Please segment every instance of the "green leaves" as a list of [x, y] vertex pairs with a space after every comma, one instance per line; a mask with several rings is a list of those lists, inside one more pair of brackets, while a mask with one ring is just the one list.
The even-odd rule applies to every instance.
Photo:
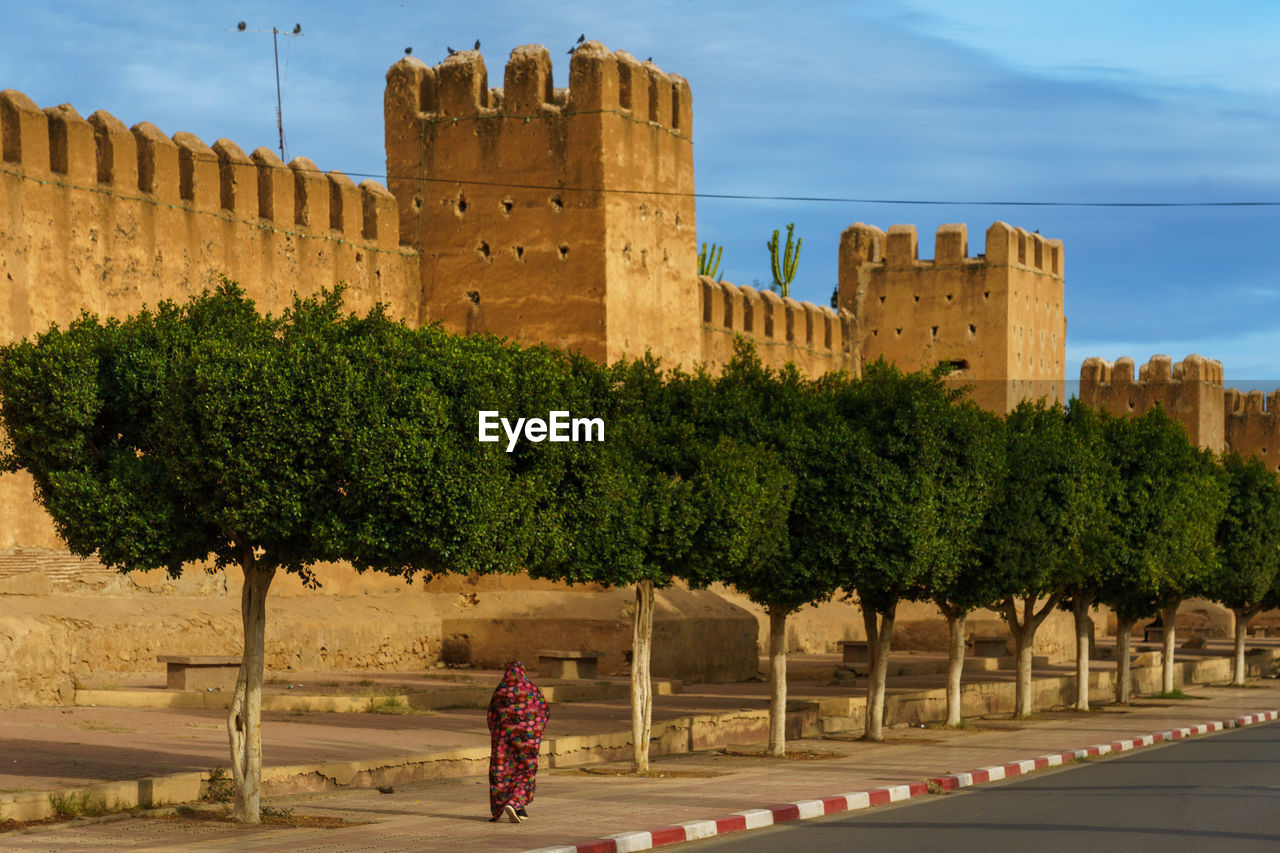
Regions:
[[551, 498], [566, 466], [565, 445], [531, 445], [507, 454], [501, 446], [476, 441], [476, 411], [484, 407], [536, 415], [579, 402], [589, 409], [595, 366], [549, 349], [515, 349], [492, 337], [458, 338], [435, 328], [411, 330], [376, 309], [364, 317], [342, 314], [340, 291], [300, 301], [279, 317], [262, 317], [236, 284], [228, 282], [181, 307], [166, 303], [119, 323], [86, 316], [65, 330], [51, 330], [34, 342], [11, 345], [0, 356], [0, 391], [9, 443], [5, 463], [32, 471], [43, 502], [72, 550], [125, 570], [163, 567], [176, 574], [186, 562], [210, 558], [223, 565], [241, 561], [249, 547], [263, 566], [284, 568], [307, 577], [314, 562], [338, 560], [407, 575], [420, 571], [514, 571], [561, 535]]
[[784, 613], [829, 597], [833, 590], [829, 567], [806, 554], [802, 537], [813, 479], [809, 463], [821, 458], [813, 439], [811, 386], [791, 368], [779, 374], [765, 368], [749, 346], [740, 341], [735, 356], [721, 377], [708, 385], [709, 401], [696, 412], [699, 439], [706, 451], [696, 479], [705, 505], [695, 576], [700, 584], [718, 581], [731, 585], [772, 612]]
[[933, 373], [904, 374], [881, 360], [867, 367], [861, 380], [833, 378], [823, 383], [832, 397], [836, 414], [849, 425], [832, 433], [840, 443], [835, 453], [849, 470], [837, 503], [856, 520], [840, 559], [846, 588], [855, 588], [864, 605], [883, 613], [900, 599], [922, 597], [948, 585], [973, 556], [973, 536], [987, 506], [993, 474], [999, 470], [999, 452], [994, 437], [995, 421], [962, 399]]
[[1102, 601], [1128, 618], [1144, 618], [1165, 604], [1196, 593], [1215, 568], [1217, 557], [1214, 539], [1226, 505], [1227, 493], [1211, 454], [1192, 445], [1181, 425], [1157, 407], [1138, 418], [1107, 419], [1103, 426], [1110, 463], [1117, 470], [1120, 486], [1109, 508], [1114, 534], [1112, 569], [1104, 587]]
[[1224, 513], [1216, 531], [1220, 560], [1204, 581], [1202, 593], [1234, 609], [1246, 609], [1259, 606], [1276, 584], [1280, 569], [1280, 487], [1274, 474], [1256, 457], [1245, 458], [1233, 453], [1222, 457], [1222, 478], [1227, 490], [1228, 498]]
[[578, 582], [626, 585], [645, 580], [664, 586], [687, 565], [701, 518], [692, 480], [701, 448], [692, 438], [691, 412], [697, 407], [700, 379], [676, 372], [665, 374], [655, 359], [648, 357], [630, 362], [620, 362], [602, 373], [603, 382], [579, 367], [585, 401], [589, 399], [608, 426], [604, 444], [565, 445], [570, 456], [554, 502], [558, 507], [564, 546], [530, 568], [535, 574]]
[[1003, 425], [1006, 471], [998, 486], [991, 510], [982, 526], [981, 541], [983, 558], [1002, 579], [1005, 594], [1036, 597], [1063, 591], [1068, 573], [1077, 563], [1081, 549], [1081, 539], [1088, 525], [1097, 520], [1088, 514], [1088, 501], [1093, 488], [1089, 451], [1071, 425], [1063, 407], [1023, 402], [1007, 415]]

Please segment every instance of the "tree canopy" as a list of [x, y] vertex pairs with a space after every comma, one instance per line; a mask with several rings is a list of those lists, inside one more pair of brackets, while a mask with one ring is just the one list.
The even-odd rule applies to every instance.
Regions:
[[243, 661], [228, 720], [239, 819], [258, 821], [260, 781], [260, 707], [266, 596], [275, 573], [282, 569], [313, 583], [310, 567], [318, 562], [342, 560], [395, 573], [514, 570], [558, 541], [552, 500], [561, 470], [557, 452], [511, 451], [475, 440], [476, 408], [518, 409], [573, 391], [584, 362], [546, 349], [515, 350], [492, 338], [456, 338], [434, 328], [411, 331], [377, 308], [364, 317], [342, 314], [340, 292], [299, 301], [278, 317], [262, 316], [238, 285], [228, 282], [182, 306], [167, 302], [122, 321], [89, 317], [0, 350], [0, 396], [8, 439], [5, 467], [31, 471], [38, 495], [71, 551], [124, 571], [163, 568], [175, 576], [189, 563], [210, 560], [219, 567], [239, 566], [242, 573]]

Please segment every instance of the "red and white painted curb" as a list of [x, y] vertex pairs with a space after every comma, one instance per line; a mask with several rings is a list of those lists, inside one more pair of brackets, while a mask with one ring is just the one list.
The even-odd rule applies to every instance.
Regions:
[[1124, 740], [983, 768], [969, 772], [932, 777], [925, 781], [741, 811], [720, 818], [690, 822], [648, 831], [625, 832], [577, 844], [542, 847], [525, 853], [632, 853], [661, 846], [709, 838], [721, 835], [892, 803], [927, 795], [932, 783], [947, 791], [1023, 775], [1036, 770], [1063, 765], [1079, 759], [1128, 751], [1157, 743], [1280, 719], [1280, 711], [1266, 711], [1225, 720], [1172, 729]]
[[1063, 764], [1079, 759], [1127, 751], [1159, 742], [1178, 740], [1188, 737], [1278, 719], [1279, 711], [1258, 713], [1222, 721], [1201, 724], [1154, 733], [1140, 737], [1091, 746], [1086, 748], [1041, 756], [1037, 758], [988, 767], [970, 772], [936, 777], [930, 779], [947, 791], [992, 781], [996, 781]]

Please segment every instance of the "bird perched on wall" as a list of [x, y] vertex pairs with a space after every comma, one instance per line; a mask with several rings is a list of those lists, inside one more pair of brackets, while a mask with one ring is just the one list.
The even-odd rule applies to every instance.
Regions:
[[577, 47], [581, 45], [585, 40], [585, 33], [579, 35], [579, 37], [573, 46], [569, 49], [568, 54], [571, 55], [576, 51]]
[[404, 53], [409, 56], [412, 52], [413, 48], [411, 46], [405, 48]]
[[453, 56], [458, 52], [451, 47], [447, 46], [446, 48], [449, 56]]
[[479, 39], [477, 39], [474, 44], [474, 50], [479, 50], [481, 46], [481, 43]]

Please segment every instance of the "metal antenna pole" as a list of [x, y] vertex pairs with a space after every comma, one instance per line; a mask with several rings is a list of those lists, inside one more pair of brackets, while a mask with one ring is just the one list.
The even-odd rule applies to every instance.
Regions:
[[[279, 147], [282, 159], [287, 159], [283, 129], [282, 106], [282, 94], [279, 65], [278, 44], [279, 29], [273, 26], [270, 31], [273, 37], [273, 50], [277, 96], [277, 123]], [[248, 29], [245, 21], [237, 23], [236, 32], [243, 32], [265, 33], [267, 30]], [[302, 35], [301, 24], [295, 24], [294, 29], [285, 35], [290, 38]]]
[[277, 94], [277, 120], [279, 139], [279, 144], [282, 160], [286, 160], [284, 144], [282, 117], [282, 105], [278, 56], [278, 28], [272, 27], [273, 41], [273, 48], [275, 64], [275, 70]]

